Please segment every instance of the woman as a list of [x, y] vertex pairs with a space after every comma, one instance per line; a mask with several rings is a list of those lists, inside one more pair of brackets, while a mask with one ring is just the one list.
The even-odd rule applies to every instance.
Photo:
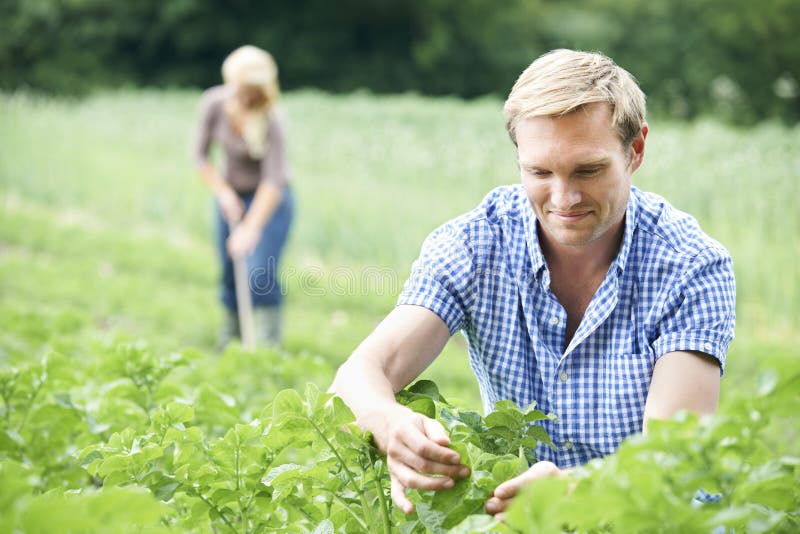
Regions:
[[[219, 255], [223, 267], [221, 299], [227, 316], [219, 339], [222, 347], [239, 333], [239, 326], [232, 258], [247, 257], [256, 339], [259, 343], [276, 344], [281, 341], [281, 289], [277, 280], [277, 268], [293, 217], [293, 200], [289, 184], [289, 174], [285, 161], [284, 121], [276, 107], [279, 97], [277, 67], [271, 55], [261, 49], [247, 45], [234, 50], [222, 64], [223, 85], [210, 88], [203, 94], [196, 152], [196, 162], [200, 176], [216, 199]], [[220, 173], [209, 158], [210, 148], [215, 143], [223, 150], [225, 163]]]

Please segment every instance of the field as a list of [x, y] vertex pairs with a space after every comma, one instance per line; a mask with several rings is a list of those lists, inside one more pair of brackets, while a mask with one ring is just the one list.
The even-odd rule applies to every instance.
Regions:
[[[475, 206], [491, 187], [517, 181], [513, 149], [504, 132], [500, 100], [429, 99], [411, 95], [380, 98], [360, 93], [336, 97], [308, 91], [288, 94], [289, 152], [299, 210], [283, 269], [287, 292], [286, 350], [245, 353], [234, 347], [218, 356], [213, 351], [220, 313], [216, 300], [210, 199], [193, 173], [190, 152], [198, 93], [131, 91], [98, 95], [81, 101], [8, 94], [0, 96], [0, 389], [3, 400], [0, 440], [0, 532], [97, 531], [359, 531], [374, 523], [404, 531], [498, 528], [476, 511], [490, 483], [519, 468], [518, 444], [500, 452], [468, 432], [462, 436], [474, 462], [492, 476], [460, 488], [450, 504], [419, 494], [418, 516], [408, 521], [385, 504], [383, 462], [357, 434], [338, 431], [348, 420], [346, 410], [323, 399], [334, 370], [390, 309], [425, 236], [440, 223]], [[699, 219], [703, 228], [731, 251], [737, 275], [737, 329], [722, 387], [721, 416], [706, 426], [690, 419], [670, 422], [648, 440], [632, 441], [628, 454], [589, 469], [571, 498], [605, 511], [614, 504], [617, 516], [588, 513], [576, 518], [554, 499], [559, 487], [525, 501], [510, 518], [542, 531], [568, 526], [578, 530], [651, 530], [668, 520], [700, 532], [720, 525], [753, 531], [798, 529], [800, 369], [800, 215], [794, 203], [800, 194], [800, 129], [768, 124], [741, 131], [709, 121], [687, 124], [663, 122], [653, 117], [645, 163], [633, 180], [642, 189], [658, 192]], [[443, 404], [426, 382], [409, 401], [422, 409], [468, 414], [480, 406], [462, 339], [457, 336], [425, 374], [456, 409]], [[689, 507], [681, 496], [700, 486], [723, 494], [723, 502], [715, 506]], [[716, 458], [679, 452], [693, 446], [734, 447]], [[688, 475], [678, 482], [664, 470], [666, 449]], [[649, 501], [621, 500], [640, 482], [652, 491]], [[122, 502], [137, 503], [128, 515], [116, 513]], [[446, 518], [435, 513], [447, 508], [461, 511]]]

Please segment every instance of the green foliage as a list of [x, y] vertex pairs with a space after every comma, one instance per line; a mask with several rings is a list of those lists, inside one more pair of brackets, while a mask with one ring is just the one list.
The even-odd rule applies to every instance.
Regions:
[[564, 46], [603, 51], [628, 69], [642, 82], [654, 110], [684, 118], [712, 113], [738, 124], [774, 116], [793, 123], [800, 119], [800, 43], [796, 30], [800, 17], [800, 9], [794, 0], [775, 0], [759, 3], [743, 0], [578, 0], [566, 3], [543, 0], [427, 0], [414, 2], [354, 0], [334, 4], [320, 0], [256, 2], [146, 1], [134, 2], [38, 0], [4, 2], [0, 7], [0, 89], [32, 88], [52, 92], [82, 93], [94, 88], [125, 85], [174, 86], [209, 86], [220, 82], [220, 64], [227, 53], [246, 42], [272, 50], [281, 68], [281, 81], [286, 88], [311, 87], [340, 92], [366, 88], [380, 92], [418, 91], [429, 94], [454, 94], [465, 97], [506, 94], [523, 68], [544, 51]]
[[[53, 355], [2, 372], [0, 390], [3, 401], [0, 465], [8, 492], [0, 494], [2, 524], [32, 532], [46, 531], [57, 523], [64, 532], [125, 531], [154, 524], [173, 531], [212, 530], [244, 532], [303, 531], [335, 529], [341, 532], [363, 531], [380, 524], [382, 532], [392, 532], [395, 524], [407, 523], [407, 533], [455, 527], [467, 519], [473, 524], [492, 488], [528, 467], [523, 448], [536, 446], [526, 433], [505, 444], [521, 454], [505, 454], [499, 442], [541, 416], [533, 410], [521, 411], [511, 405], [497, 406], [504, 418], [485, 419], [446, 404], [433, 383], [424, 381], [400, 395], [401, 400], [434, 416], [438, 412], [451, 430], [453, 444], [473, 469], [473, 475], [448, 492], [414, 495], [419, 514], [409, 519], [390, 507], [385, 461], [353, 421], [353, 415], [343, 402], [308, 382], [302, 394], [294, 389], [279, 390], [279, 384], [299, 384], [309, 377], [278, 363], [295, 356], [278, 351], [259, 351], [257, 360], [235, 347], [213, 360], [194, 350], [164, 355], [143, 343], [120, 342], [83, 352], [83, 358], [68, 363]], [[269, 378], [261, 395], [238, 397], [228, 394], [236, 380], [250, 373]], [[75, 343], [78, 348], [93, 343], [79, 332]], [[124, 502], [131, 504], [125, 515], [111, 513]], [[62, 519], [68, 510], [81, 510], [80, 518]], [[31, 315], [27, 319], [42, 322], [42, 318]]]
[[[3, 407], [0, 446], [0, 517], [4, 530], [83, 532], [179, 531], [292, 532], [359, 532], [377, 528], [383, 532], [641, 532], [706, 532], [717, 527], [748, 532], [793, 532], [800, 524], [800, 456], [776, 456], [763, 439], [771, 419], [795, 414], [800, 402], [800, 374], [762, 373], [756, 394], [739, 396], [721, 415], [702, 421], [684, 414], [670, 421], [651, 422], [648, 435], [629, 438], [616, 454], [575, 470], [570, 476], [532, 483], [510, 508], [503, 524], [484, 513], [484, 504], [498, 484], [524, 472], [535, 459], [532, 452], [539, 442], [551, 443], [536, 422], [555, 416], [502, 400], [486, 418], [446, 402], [435, 383], [423, 379], [397, 395], [401, 403], [442, 423], [472, 475], [442, 492], [409, 491], [416, 510], [410, 517], [390, 506], [386, 462], [353, 421], [353, 415], [343, 402], [308, 382], [301, 394], [297, 389], [273, 389], [261, 397], [238, 399], [227, 393], [236, 376], [272, 372], [269, 384], [300, 384], [305, 377], [292, 372], [276, 375], [276, 362], [292, 355], [267, 350], [259, 353], [260, 367], [236, 347], [216, 360], [193, 350], [163, 355], [142, 343], [120, 343], [84, 352], [81, 360], [66, 361], [65, 356], [47, 352], [43, 358], [5, 369], [0, 379]], [[692, 502], [699, 489], [722, 496], [718, 502]], [[220, 364], [201, 382], [195, 370], [213, 366]], [[72, 344], [79, 349], [88, 341], [79, 329]], [[44, 318], [28, 315], [29, 320], [45, 323]]]
[[[723, 532], [795, 532], [800, 526], [800, 456], [777, 456], [762, 440], [770, 418], [780, 414], [778, 407], [800, 408], [800, 374], [787, 375], [780, 380], [771, 380], [772, 373], [763, 375], [764, 385], [756, 396], [742, 396], [723, 413], [701, 422], [696, 416], [682, 414], [672, 420], [650, 422], [647, 436], [636, 436], [626, 441], [615, 454], [576, 470], [573, 476], [531, 484], [507, 512], [507, 526], [514, 532], [707, 532], [719, 530]], [[721, 496], [717, 502], [692, 501], [699, 489]]]

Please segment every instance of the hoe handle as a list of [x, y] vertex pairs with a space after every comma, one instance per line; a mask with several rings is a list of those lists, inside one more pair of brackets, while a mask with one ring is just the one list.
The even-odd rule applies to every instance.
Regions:
[[[254, 323], [253, 319], [251, 294], [249, 286], [249, 280], [247, 264], [247, 260], [245, 256], [241, 256], [233, 260], [235, 288], [237, 300], [237, 307], [242, 345], [245, 349], [250, 350], [255, 349]], [[238, 223], [231, 223], [231, 233], [235, 228]]]

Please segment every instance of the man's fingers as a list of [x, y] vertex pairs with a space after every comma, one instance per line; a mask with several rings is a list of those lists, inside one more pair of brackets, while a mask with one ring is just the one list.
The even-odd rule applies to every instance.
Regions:
[[552, 462], [542, 461], [535, 464], [522, 474], [499, 485], [493, 492], [493, 496], [503, 500], [512, 499], [525, 484], [537, 479], [561, 474], [561, 470]]
[[487, 500], [485, 507], [487, 513], [491, 515], [501, 514], [498, 518], [502, 516], [501, 512], [505, 511], [512, 500], [519, 492], [523, 486], [535, 480], [542, 478], [561, 475], [562, 471], [556, 465], [551, 462], [542, 461], [535, 464], [522, 474], [507, 481], [499, 485], [492, 494], [491, 498]]
[[437, 421], [431, 418], [423, 417], [422, 422], [423, 430], [427, 437], [440, 445], [448, 445], [450, 442], [449, 436], [443, 426]]
[[402, 510], [406, 514], [410, 514], [413, 510], [413, 505], [407, 497], [405, 493], [405, 488], [393, 475], [391, 478], [391, 497], [396, 506]]
[[504, 511], [510, 503], [510, 500], [500, 499], [496, 497], [492, 497], [486, 501], [485, 509], [487, 514], [494, 515]]
[[[439, 423], [421, 416], [418, 425], [413, 425], [399, 429], [394, 436], [393, 440], [396, 445], [405, 446], [412, 454], [434, 462], [456, 465], [460, 463], [460, 457], [458, 453], [444, 446], [449, 440], [446, 433]], [[435, 439], [428, 433], [429, 428], [434, 433]], [[445, 443], [440, 442], [443, 437]]]
[[403, 487], [424, 490], [443, 490], [453, 488], [454, 482], [452, 478], [441, 476], [431, 476], [419, 473], [410, 467], [402, 463], [391, 460], [387, 461], [392, 477], [397, 479]]
[[444, 463], [432, 460], [419, 455], [407, 447], [401, 446], [395, 446], [390, 450], [389, 457], [400, 464], [403, 464], [420, 473], [449, 476], [447, 477], [462, 478], [470, 475], [469, 468], [460, 464]]

